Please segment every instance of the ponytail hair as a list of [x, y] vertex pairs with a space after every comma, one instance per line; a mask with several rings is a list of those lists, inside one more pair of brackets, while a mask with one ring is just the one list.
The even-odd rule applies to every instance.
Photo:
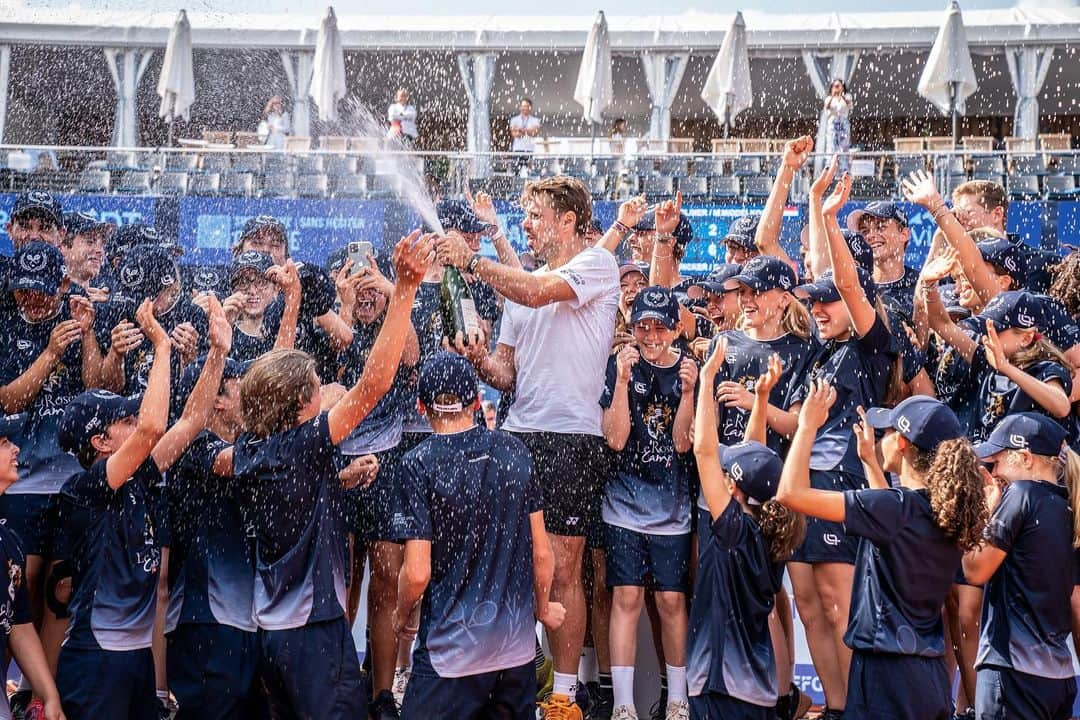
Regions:
[[1061, 473], [1064, 484], [1068, 491], [1073, 514], [1073, 547], [1080, 549], [1080, 456], [1066, 445], [1058, 459], [1062, 465]]
[[1061, 350], [1057, 347], [1044, 336], [1039, 335], [1034, 343], [1013, 353], [1009, 358], [1010, 363], [1023, 370], [1035, 363], [1043, 361], [1049, 361], [1059, 364], [1071, 374], [1075, 369]]
[[781, 320], [781, 326], [785, 332], [796, 336], [804, 340], [809, 340], [812, 332], [812, 319], [809, 312], [803, 303], [793, 298], [785, 307]]
[[770, 559], [776, 563], [787, 562], [794, 551], [804, 540], [806, 529], [805, 515], [793, 511], [782, 505], [773, 498], [758, 506], [753, 506], [755, 518], [769, 547]]
[[934, 452], [930, 452], [913, 447], [912, 462], [915, 470], [923, 473], [936, 523], [950, 541], [954, 542], [964, 553], [980, 545], [988, 518], [983, 491], [983, 478], [980, 462], [974, 452], [970, 441], [965, 438], [943, 441]]

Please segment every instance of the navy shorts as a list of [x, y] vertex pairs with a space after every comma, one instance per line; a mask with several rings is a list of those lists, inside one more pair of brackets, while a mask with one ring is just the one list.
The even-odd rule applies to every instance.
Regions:
[[52, 558], [59, 534], [59, 496], [46, 494], [16, 494], [4, 493], [0, 498], [0, 516], [4, 521], [7, 528], [13, 531], [18, 538], [25, 554]]
[[[375, 454], [379, 462], [379, 470], [374, 481], [366, 487], [347, 490], [346, 495], [348, 504], [347, 513], [350, 531], [354, 533], [358, 540], [366, 544], [376, 541], [388, 541], [393, 539], [391, 526], [392, 506], [400, 462], [404, 452], [400, 446]], [[341, 468], [347, 465], [354, 457], [342, 455], [340, 463]]]
[[978, 668], [977, 676], [975, 707], [977, 720], [1068, 720], [1072, 715], [1072, 709], [1077, 690], [1075, 678], [1054, 679], [1035, 676], [996, 666]]
[[765, 707], [749, 703], [729, 696], [716, 693], [706, 693], [689, 697], [690, 720], [776, 720], [775, 707]]
[[600, 522], [600, 506], [603, 488], [611, 471], [611, 458], [603, 437], [584, 434], [544, 432], [516, 432], [511, 433], [524, 443], [530, 452], [534, 465], [534, 472], [543, 495], [545, 525], [548, 532], [556, 535], [588, 538]]
[[57, 675], [57, 685], [64, 713], [68, 720], [100, 720], [106, 718], [116, 718], [126, 720], [158, 720], [159, 706], [157, 698], [152, 652], [150, 648], [127, 651], [110, 651], [98, 649], [74, 649], [64, 645], [59, 656]]
[[875, 653], [855, 649], [850, 666], [844, 720], [948, 720], [952, 717], [951, 684], [942, 658], [929, 658], [910, 655]]
[[467, 718], [496, 718], [510, 720], [533, 720], [536, 715], [536, 671], [532, 660], [515, 668], [454, 678], [442, 678], [432, 669], [426, 650], [421, 648], [414, 653], [412, 670], [401, 708], [401, 720], [429, 720]]
[[285, 630], [260, 630], [258, 634], [259, 656], [259, 672], [262, 677], [270, 710], [268, 718], [318, 718], [322, 720], [352, 720], [366, 716], [368, 704], [361, 676], [357, 653], [347, 619], [341, 618]]
[[260, 720], [268, 715], [257, 673], [257, 634], [219, 624], [181, 624], [167, 636], [167, 672], [169, 688], [175, 696], [180, 709], [174, 720]]
[[[813, 564], [824, 563], [841, 563], [854, 565], [860, 538], [847, 536], [842, 523], [831, 522], [807, 516], [805, 539], [793, 553], [790, 561]], [[824, 489], [840, 491], [862, 487], [852, 483], [853, 477], [839, 471], [810, 471], [811, 486], [817, 489]]]
[[605, 523], [606, 537], [606, 583], [608, 587], [625, 586], [646, 586], [646, 576], [652, 577], [651, 589], [658, 591], [672, 591], [686, 593], [689, 589], [689, 567], [691, 547], [691, 533], [676, 535], [659, 535], [638, 532]]

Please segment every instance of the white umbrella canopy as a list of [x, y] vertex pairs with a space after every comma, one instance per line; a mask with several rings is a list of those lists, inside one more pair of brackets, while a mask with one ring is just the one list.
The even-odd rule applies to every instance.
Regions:
[[725, 35], [720, 49], [707, 77], [701, 93], [702, 98], [726, 127], [732, 123], [740, 113], [752, 106], [753, 100], [745, 22], [741, 12], [737, 12], [730, 28]]
[[611, 47], [606, 18], [602, 10], [597, 14], [586, 41], [573, 97], [576, 102], [582, 105], [585, 120], [591, 123], [603, 123], [603, 113], [613, 100]]
[[960, 8], [957, 0], [951, 0], [944, 22], [940, 27], [917, 87], [919, 94], [927, 99], [944, 114], [956, 113], [965, 114], [965, 100], [979, 89], [972, 62]]
[[323, 121], [334, 121], [338, 119], [337, 102], [346, 96], [346, 81], [343, 49], [334, 9], [329, 6], [326, 16], [321, 23], [317, 38], [313, 62], [313, 71], [309, 94], [318, 107], [319, 119]]
[[171, 124], [174, 118], [181, 118], [187, 122], [195, 97], [191, 33], [191, 28], [185, 10], [181, 10], [169, 34], [162, 67], [157, 87], [157, 93], [161, 98], [159, 116]]

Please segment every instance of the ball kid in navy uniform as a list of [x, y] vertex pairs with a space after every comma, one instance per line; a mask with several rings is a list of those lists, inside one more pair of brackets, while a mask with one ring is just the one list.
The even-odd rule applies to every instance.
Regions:
[[975, 451], [990, 469], [985, 495], [990, 517], [983, 544], [966, 554], [962, 564], [969, 581], [985, 584], [979, 652], [976, 661], [978, 678], [975, 702], [976, 717], [985, 720], [1016, 717], [1034, 720], [1061, 720], [1071, 717], [1076, 686], [1068, 639], [1071, 628], [1070, 599], [1075, 581], [1071, 569], [1080, 522], [1076, 509], [1080, 504], [1080, 457], [1064, 446], [1066, 430], [1043, 414], [1021, 413], [1007, 416]]
[[617, 453], [617, 469], [605, 486], [601, 515], [605, 524], [606, 582], [613, 590], [611, 625], [612, 672], [615, 715], [633, 713], [633, 683], [638, 619], [645, 600], [646, 575], [651, 575], [660, 618], [668, 682], [667, 716], [687, 714], [685, 654], [686, 596], [689, 589], [691, 501], [685, 454], [691, 449], [690, 435], [697, 378], [696, 361], [672, 347], [680, 328], [678, 303], [670, 289], [654, 286], [640, 290], [631, 308], [631, 327], [636, 341], [609, 358], [604, 391], [599, 401], [604, 410], [602, 428], [609, 447]]
[[73, 572], [69, 624], [57, 671], [65, 713], [70, 718], [156, 718], [159, 708], [155, 690], [155, 670], [151, 649], [163, 548], [156, 531], [163, 521], [153, 489], [162, 483], [162, 473], [177, 460], [205, 423], [228, 349], [228, 325], [219, 306], [212, 304], [211, 352], [193, 396], [179, 421], [166, 431], [169, 406], [171, 341], [153, 315], [152, 301], [144, 300], [135, 314], [144, 335], [153, 346], [155, 355], [144, 396], [127, 398], [102, 390], [87, 391], [73, 399], [66, 408], [59, 431], [60, 446], [75, 455], [85, 470], [63, 485], [61, 510], [67, 549]]
[[342, 486], [335, 463], [335, 448], [351, 433], [390, 388], [399, 362], [415, 290], [433, 258], [433, 240], [416, 232], [401, 240], [393, 254], [398, 280], [381, 330], [359, 381], [328, 412], [321, 412], [320, 384], [312, 357], [301, 351], [278, 349], [256, 360], [240, 382], [245, 429], [234, 446], [219, 453], [213, 467], [214, 474], [235, 477], [242, 490], [244, 511], [251, 520], [256, 540], [256, 571], [254, 616], [259, 629], [259, 666], [273, 717], [357, 718], [367, 710], [357, 657], [345, 611], [345, 589], [349, 572]]
[[[393, 627], [402, 637], [418, 639], [401, 718], [503, 717], [527, 720], [535, 716], [534, 628], [536, 620], [557, 629], [566, 614], [561, 604], [548, 601], [554, 562], [543, 521], [542, 498], [527, 448], [510, 434], [475, 425], [478, 378], [469, 362], [456, 354], [441, 352], [426, 361], [421, 370], [418, 393], [421, 406], [430, 419], [435, 434], [404, 455], [393, 520], [394, 533], [406, 544]], [[419, 627], [408, 627], [418, 602], [422, 604]]]
[[[834, 388], [818, 380], [802, 405], [798, 424], [776, 499], [793, 510], [843, 524], [848, 535], [860, 538], [850, 618], [844, 642], [853, 650], [844, 718], [946, 720], [951, 717], [951, 685], [944, 661], [945, 639], [941, 611], [963, 553], [979, 545], [986, 520], [979, 463], [955, 414], [944, 404], [926, 396], [912, 396], [892, 409], [871, 408], [856, 431], [871, 487], [841, 492], [811, 488], [807, 468], [814, 438], [837, 396]], [[890, 488], [874, 453], [874, 428], [886, 430], [880, 444], [885, 470], [899, 475], [900, 487]]]
[[[699, 513], [699, 551], [687, 645], [687, 673], [690, 701], [690, 717], [696, 720], [771, 720], [779, 694], [776, 665], [769, 625], [775, 595], [781, 586], [784, 563], [801, 540], [805, 527], [803, 519], [772, 500], [784, 465], [776, 453], [756, 440], [718, 448], [717, 420], [714, 399], [707, 393], [699, 393], [694, 426], [694, 452], [708, 513]], [[713, 385], [725, 354], [723, 342], [702, 368], [700, 382], [704, 388]], [[757, 436], [765, 438], [764, 418], [758, 425]]]
[[267, 310], [278, 296], [277, 288], [267, 273], [274, 264], [272, 259], [268, 254], [256, 251], [245, 251], [235, 258], [229, 272], [229, 286], [232, 294], [227, 302], [238, 310], [234, 325], [233, 347], [230, 357], [241, 362], [251, 361], [273, 349], [276, 337], [267, 326], [266, 319]]
[[[26, 559], [19, 540], [6, 523], [0, 523], [0, 566], [6, 569], [7, 585], [0, 602], [0, 653], [12, 655], [36, 697], [33, 704], [39, 704], [46, 720], [60, 720], [64, 717], [58, 693], [40, 641], [33, 625], [26, 578]], [[4, 493], [18, 482], [20, 448], [12, 441], [20, 435], [26, 419], [25, 415], [0, 416], [0, 494]], [[0, 702], [0, 720], [8, 720], [12, 717], [7, 702]], [[0, 673], [0, 681], [7, 684], [7, 663]]]
[[50, 667], [55, 667], [63, 626], [44, 601], [44, 579], [56, 554], [58, 536], [58, 493], [65, 482], [82, 470], [76, 460], [58, 446], [58, 426], [66, 405], [83, 390], [97, 385], [103, 359], [93, 332], [94, 307], [87, 298], [67, 294], [69, 284], [61, 251], [50, 245], [35, 241], [23, 245], [11, 262], [8, 286], [14, 299], [14, 313], [6, 318], [4, 332], [0, 339], [0, 403], [6, 413], [27, 412], [27, 420], [20, 435], [13, 439], [21, 446], [20, 483], [0, 498], [0, 516], [19, 537], [27, 557], [25, 572], [34, 620], [52, 642], [46, 641]]
[[[837, 390], [838, 398], [817, 434], [810, 460], [811, 484], [817, 489], [852, 490], [865, 487], [866, 481], [851, 429], [858, 419], [857, 408], [881, 405], [900, 385], [900, 372], [897, 346], [883, 314], [876, 309], [876, 287], [872, 278], [857, 266], [835, 218], [850, 193], [851, 177], [846, 173], [820, 208], [810, 212], [821, 212], [825, 237], [810, 231], [810, 256], [827, 255], [825, 265], [832, 268], [812, 283], [795, 288], [795, 296], [810, 300], [820, 346], [816, 359], [792, 398], [792, 413], [818, 377], [828, 380]], [[805, 540], [788, 565], [798, 608], [808, 629], [807, 642], [826, 695], [826, 720], [838, 717], [845, 699], [850, 651], [842, 642], [847, 626], [858, 540], [846, 537], [841, 524], [810, 517]]]
[[98, 280], [105, 258], [104, 248], [108, 238], [117, 229], [112, 223], [98, 219], [92, 212], [74, 212], [64, 214], [65, 233], [59, 248], [63, 254], [73, 286], [72, 290], [86, 294], [95, 302], [105, 301], [108, 297], [108, 290], [98, 284]]

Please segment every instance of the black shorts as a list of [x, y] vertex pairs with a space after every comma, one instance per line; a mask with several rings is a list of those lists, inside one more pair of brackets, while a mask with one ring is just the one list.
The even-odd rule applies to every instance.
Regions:
[[583, 434], [540, 432], [515, 432], [511, 433], [524, 443], [532, 455], [535, 475], [543, 495], [545, 527], [549, 533], [571, 537], [586, 537], [597, 531], [600, 521], [600, 509], [602, 490], [610, 472], [611, 465], [603, 437]]
[[508, 720], [532, 720], [536, 714], [536, 671], [532, 661], [518, 667], [453, 678], [441, 678], [432, 667], [426, 651], [419, 647], [414, 654], [412, 670], [401, 708], [401, 720], [426, 720], [430, 718], [498, 718]]
[[855, 650], [852, 657], [849, 673], [845, 719], [860, 720], [948, 720], [952, 717], [951, 686], [943, 658], [933, 658], [908, 655], [877, 653]]
[[1019, 717], [1025, 720], [1068, 720], [1072, 715], [1072, 709], [1077, 691], [1075, 678], [1054, 679], [1040, 677], [997, 666], [984, 666], [977, 669], [976, 697], [975, 701], [976, 717], [980, 720], [1012, 720]]
[[6, 493], [0, 496], [0, 516], [8, 529], [12, 530], [18, 538], [24, 554], [53, 558], [59, 532], [59, 494], [12, 494]]
[[[379, 462], [379, 469], [375, 479], [370, 485], [362, 488], [355, 488], [346, 491], [348, 527], [358, 541], [366, 544], [371, 542], [392, 540], [391, 531], [392, 506], [398, 475], [398, 468], [404, 452], [400, 445], [375, 454]], [[341, 456], [341, 463], [344, 467], [352, 460], [353, 456]]]
[[[791, 561], [813, 564], [826, 563], [841, 563], [854, 565], [858, 546], [859, 538], [846, 535], [843, 523], [832, 522], [807, 516], [805, 541], [792, 553]], [[860, 484], [855, 484], [855, 477], [837, 470], [829, 471], [810, 470], [811, 486], [817, 489], [841, 491], [863, 487], [866, 481], [860, 479]]]
[[266, 717], [267, 713], [257, 672], [257, 634], [225, 625], [184, 623], [167, 635], [167, 656], [168, 684], [180, 707], [176, 720], [249, 720]]
[[74, 720], [85, 718], [124, 718], [128, 720], [158, 720], [159, 706], [155, 691], [154, 663], [151, 648], [126, 651], [111, 651], [99, 649], [75, 649], [65, 645], [60, 651], [57, 675], [57, 685], [65, 716]]

